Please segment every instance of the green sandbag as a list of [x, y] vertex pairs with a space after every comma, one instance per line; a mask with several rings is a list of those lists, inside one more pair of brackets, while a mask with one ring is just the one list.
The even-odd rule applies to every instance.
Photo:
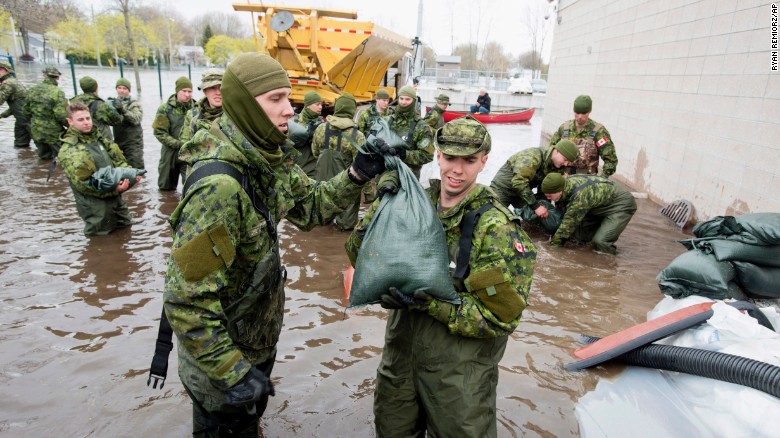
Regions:
[[310, 135], [309, 129], [305, 126], [297, 123], [291, 119], [288, 122], [288, 139], [292, 141], [297, 149], [307, 145], [305, 144], [309, 141]]
[[676, 299], [684, 298], [692, 295], [721, 300], [726, 299], [746, 300], [747, 296], [736, 281], [729, 281], [727, 290], [715, 292], [701, 289], [687, 285], [670, 281], [663, 281], [659, 283], [659, 287], [664, 294]]
[[780, 245], [780, 213], [750, 213], [735, 217], [738, 224], [744, 228], [746, 232], [755, 237], [764, 245]]
[[538, 203], [548, 209], [548, 218], [539, 218], [535, 213], [532, 207], [528, 205], [525, 205], [519, 209], [515, 209], [515, 213], [520, 216], [523, 221], [533, 225], [541, 227], [547, 234], [555, 234], [563, 219], [563, 213], [555, 208], [551, 202], [546, 200], [540, 200]]
[[129, 179], [131, 188], [135, 183], [136, 176], [146, 174], [146, 170], [124, 167], [103, 167], [94, 172], [89, 179], [89, 185], [95, 190], [101, 192], [111, 192], [116, 190], [116, 186], [124, 179]]
[[721, 262], [716, 260], [714, 255], [697, 250], [690, 250], [674, 259], [668, 266], [659, 273], [656, 279], [662, 282], [670, 282], [714, 293], [728, 293], [728, 283], [735, 278], [735, 270], [731, 262]]
[[380, 139], [385, 142], [388, 146], [398, 148], [398, 147], [409, 148], [408, 144], [404, 141], [402, 137], [395, 133], [390, 127], [387, 120], [379, 117], [372, 125], [369, 130], [369, 134], [366, 139], [367, 148], [372, 150], [378, 152], [377, 139]]
[[751, 213], [738, 216], [718, 216], [707, 221], [694, 225], [693, 232], [695, 236], [701, 238], [714, 237], [728, 239], [756, 245], [780, 245], [780, 213]]
[[736, 271], [737, 278], [742, 288], [748, 296], [760, 298], [780, 298], [780, 268], [776, 267], [763, 267], [750, 263], [736, 261], [734, 264]]
[[705, 238], [707, 239], [691, 239], [680, 241], [688, 249], [698, 248], [706, 253], [712, 253], [718, 261], [741, 261], [753, 263], [762, 266], [780, 267], [780, 245], [757, 245], [749, 244], [733, 240]]
[[356, 263], [349, 299], [349, 307], [381, 303], [381, 295], [386, 294], [391, 286], [411, 296], [415, 290], [424, 289], [435, 298], [456, 304], [461, 301], [455, 291], [448, 271], [449, 259], [444, 230], [432, 203], [412, 171], [398, 157], [385, 157], [388, 170], [397, 169], [401, 187], [396, 194], [388, 193], [383, 196], [363, 239]]

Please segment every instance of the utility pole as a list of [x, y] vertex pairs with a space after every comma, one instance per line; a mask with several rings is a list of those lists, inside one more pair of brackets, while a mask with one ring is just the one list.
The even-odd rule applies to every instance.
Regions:
[[[421, 75], [422, 75], [423, 55], [422, 44], [420, 40], [415, 46], [413, 74], [412, 73], [413, 79]], [[417, 33], [417, 39], [422, 39], [423, 8], [423, 0], [418, 0], [418, 10]]]
[[92, 16], [93, 24], [95, 28], [95, 33], [96, 51], [97, 65], [98, 67], [102, 67], [100, 52], [99, 43], [99, 39], [97, 25], [95, 18], [94, 10], [94, 6], [91, 6], [91, 12]]
[[167, 26], [168, 35], [169, 51], [169, 70], [172, 70], [172, 49], [171, 28], [171, 24], [174, 20], [172, 18], [168, 18], [169, 22]]

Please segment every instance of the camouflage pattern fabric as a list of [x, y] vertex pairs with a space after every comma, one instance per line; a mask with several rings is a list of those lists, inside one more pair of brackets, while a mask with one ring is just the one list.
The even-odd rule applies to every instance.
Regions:
[[434, 105], [431, 109], [426, 115], [424, 119], [425, 123], [434, 131], [443, 126], [444, 122], [443, 116], [444, 110], [439, 107], [438, 105]]
[[103, 137], [111, 141], [114, 139], [112, 134], [111, 127], [122, 123], [123, 117], [112, 104], [107, 103], [101, 98], [93, 93], [83, 93], [71, 99], [71, 103], [82, 103], [88, 107], [92, 118], [93, 124], [99, 131]]
[[369, 130], [371, 126], [379, 117], [387, 118], [387, 114], [383, 115], [379, 114], [375, 104], [373, 104], [368, 108], [361, 112], [358, 118], [358, 129], [367, 137], [369, 134]]
[[123, 121], [113, 127], [114, 139], [122, 151], [131, 167], [138, 169], [144, 169], [143, 150], [143, 128], [141, 124], [143, 119], [143, 112], [140, 102], [128, 96], [126, 97], [116, 97], [114, 106], [119, 106], [118, 110], [122, 116]]
[[[252, 366], [266, 361], [274, 355], [282, 321], [284, 300], [283, 283], [284, 271], [279, 260], [278, 246], [270, 236], [265, 219], [258, 214], [247, 194], [235, 180], [228, 176], [219, 174], [206, 177], [195, 182], [171, 216], [170, 223], [173, 229], [172, 255], [168, 263], [164, 293], [164, 309], [179, 342], [180, 374], [183, 383], [189, 387], [204, 373], [215, 388], [222, 391], [236, 384]], [[216, 159], [251, 172], [251, 183], [270, 212], [274, 226], [284, 219], [304, 230], [327, 223], [351, 203], [360, 191], [360, 187], [349, 180], [345, 171], [326, 182], [313, 182], [297, 167], [283, 162], [272, 168], [256, 148], [247, 142], [227, 115], [223, 114], [218, 123], [209, 130], [198, 131], [190, 142], [182, 147], [180, 158], [195, 170], [205, 163]], [[185, 363], [195, 363], [196, 367], [186, 367]], [[235, 311], [243, 307], [247, 313]]]
[[296, 162], [305, 173], [311, 178], [316, 178], [317, 157], [315, 157], [312, 151], [312, 145], [313, 135], [319, 125], [324, 122], [323, 118], [304, 110], [303, 113], [296, 114], [293, 118], [295, 122], [305, 127], [309, 133], [308, 141], [294, 144], [296, 148], [300, 155], [296, 158]]
[[57, 83], [54, 79], [47, 77], [40, 83], [35, 85], [28, 90], [27, 100], [23, 108], [24, 114], [30, 119], [31, 135], [38, 148], [39, 157], [43, 159], [50, 159], [56, 157], [60, 144], [60, 137], [65, 131], [67, 124], [67, 108], [68, 102], [63, 91], [58, 88]]
[[31, 139], [30, 126], [28, 117], [24, 113], [23, 108], [26, 102], [27, 90], [10, 72], [0, 78], [0, 106], [4, 103], [8, 103], [8, 108], [0, 114], [0, 118], [5, 118], [13, 115], [15, 119], [14, 132], [14, 147], [28, 147]]
[[183, 180], [185, 168], [178, 159], [179, 151], [184, 142], [179, 138], [187, 112], [193, 107], [192, 101], [185, 103], [178, 102], [175, 93], [158, 108], [152, 126], [154, 135], [162, 145], [158, 170], [158, 186], [160, 190], [175, 190], [178, 185], [179, 177]]
[[[608, 177], [615, 173], [618, 162], [615, 146], [607, 129], [602, 125], [591, 119], [582, 129], [577, 129], [575, 119], [564, 122], [552, 136], [549, 147], [556, 145], [560, 140], [566, 138], [577, 144], [580, 149], [580, 154], [572, 173], [584, 173], [587, 168], [587, 173], [596, 175], [599, 157], [604, 163], [601, 176]], [[565, 130], [568, 130], [568, 135], [564, 136]]]
[[106, 192], [96, 190], [90, 184], [90, 177], [99, 169], [105, 167], [129, 167], [119, 147], [101, 136], [95, 127], [88, 133], [83, 133], [74, 128], [69, 128], [63, 137], [61, 149], [58, 158], [63, 168], [72, 189], [76, 203], [77, 211], [85, 223], [84, 235], [99, 235], [106, 234], [117, 228], [130, 225], [132, 221], [129, 211], [121, 197], [120, 193], [114, 190]]
[[[430, 127], [425, 123], [413, 112], [401, 113], [397, 112], [388, 119], [393, 121], [390, 125], [390, 129], [412, 145], [411, 146], [404, 161], [412, 170], [419, 180], [420, 174], [420, 170], [423, 165], [432, 161], [434, 149], [433, 140], [433, 133]], [[411, 125], [417, 120], [410, 142], [407, 138]]]
[[179, 138], [182, 142], [182, 144], [190, 140], [196, 132], [202, 129], [209, 129], [212, 122], [220, 117], [222, 113], [222, 107], [214, 108], [210, 106], [206, 97], [202, 97], [195, 105], [192, 109], [188, 111], [185, 117]]
[[[545, 176], [550, 173], [562, 173], [563, 169], [555, 168], [551, 158], [552, 148], [543, 151], [538, 148], [533, 147], [512, 155], [496, 174], [492, 181], [490, 186], [497, 194], [501, 203], [507, 207], [511, 205], [518, 209], [528, 204], [533, 210], [539, 206], [538, 199], [543, 199], [543, 194], [538, 190]], [[538, 189], [535, 195], [532, 189]]]

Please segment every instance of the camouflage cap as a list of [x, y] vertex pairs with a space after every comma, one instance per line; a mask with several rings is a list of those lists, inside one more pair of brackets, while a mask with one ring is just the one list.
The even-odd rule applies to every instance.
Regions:
[[450, 105], [449, 95], [441, 94], [440, 95], [435, 98], [437, 99], [435, 99], [438, 104], [443, 104]]
[[224, 73], [224, 69], [212, 68], [204, 71], [201, 77], [201, 82], [198, 87], [200, 91], [219, 85], [221, 85]]
[[47, 76], [54, 77], [60, 77], [61, 73], [56, 67], [52, 66], [46, 66], [42, 71], [42, 73], [46, 74]]
[[9, 72], [13, 72], [13, 68], [9, 62], [2, 60], [0, 60], [0, 68], [2, 68]]
[[442, 153], [453, 156], [467, 156], [483, 151], [487, 154], [491, 149], [491, 137], [484, 125], [469, 115], [450, 121], [436, 131], [434, 138], [435, 145]]

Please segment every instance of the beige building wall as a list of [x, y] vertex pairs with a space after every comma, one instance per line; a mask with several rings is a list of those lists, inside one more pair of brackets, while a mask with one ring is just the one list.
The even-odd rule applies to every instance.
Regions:
[[616, 178], [662, 205], [681, 199], [693, 202], [695, 220], [703, 220], [720, 215], [736, 215], [749, 212], [780, 212], [780, 72], [772, 69], [772, 3], [763, 1], [663, 0], [560, 0], [557, 16], [553, 16], [553, 42], [542, 132], [544, 145], [561, 123], [573, 117], [572, 102], [578, 94], [589, 94], [593, 100], [591, 118], [606, 126], [616, 146], [619, 159]]

